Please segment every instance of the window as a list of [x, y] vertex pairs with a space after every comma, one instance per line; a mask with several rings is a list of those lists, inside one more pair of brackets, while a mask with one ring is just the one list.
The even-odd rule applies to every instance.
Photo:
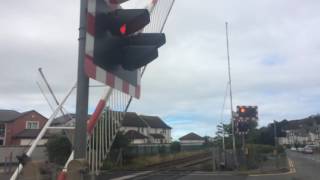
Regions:
[[35, 121], [27, 121], [26, 124], [26, 129], [39, 129], [39, 122]]
[[5, 124], [0, 124], [0, 137], [4, 137], [5, 135]]
[[4, 140], [2, 139], [0, 139], [0, 146], [4, 145]]

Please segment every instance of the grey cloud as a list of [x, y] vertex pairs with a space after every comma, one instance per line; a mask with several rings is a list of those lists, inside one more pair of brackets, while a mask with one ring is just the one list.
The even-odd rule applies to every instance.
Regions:
[[[199, 124], [195, 130], [193, 125], [176, 124], [174, 128], [175, 137], [189, 131], [195, 131], [201, 134], [207, 133], [213, 135], [214, 123], [219, 121], [227, 79], [226, 45], [225, 34], [225, 21], [229, 21], [230, 29], [230, 46], [234, 96], [234, 104], [258, 104], [260, 112], [260, 124], [264, 125], [275, 119], [290, 118], [294, 119], [318, 112], [319, 91], [320, 83], [318, 72], [320, 65], [319, 56], [320, 38], [318, 34], [320, 19], [318, 9], [320, 2], [315, 0], [300, 1], [296, 0], [279, 1], [275, 0], [220, 1], [204, 0], [201, 3], [189, 0], [181, 0], [176, 2], [165, 28], [168, 43], [160, 49], [158, 59], [151, 63], [142, 80], [142, 95], [141, 100], [135, 100], [129, 110], [149, 114], [156, 114], [169, 119], [183, 114], [190, 115], [188, 119]], [[35, 109], [47, 115], [51, 114], [50, 110], [36, 86], [37, 75], [37, 68], [42, 67], [60, 100], [76, 79], [77, 59], [77, 48], [79, 5], [77, 1], [29, 1], [25, 3], [15, 0], [3, 2], [0, 8], [0, 21], [5, 25], [0, 32], [0, 82], [0, 107], [22, 110]], [[102, 92], [102, 89], [91, 89], [90, 94], [90, 110], [94, 107]], [[280, 57], [284, 61], [270, 66], [263, 64], [263, 60], [274, 55]], [[74, 111], [75, 95], [66, 105], [70, 111]], [[145, 2], [135, 0], [127, 5], [131, 6], [138, 3], [141, 7]], [[229, 111], [225, 110], [225, 120], [227, 120]]]

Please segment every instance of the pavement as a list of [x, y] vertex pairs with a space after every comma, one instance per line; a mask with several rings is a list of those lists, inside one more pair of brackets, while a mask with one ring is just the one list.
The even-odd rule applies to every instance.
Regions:
[[[236, 172], [211, 172], [189, 171], [163, 171], [159, 172], [153, 171], [131, 172], [121, 172], [105, 174], [97, 179], [100, 180], [150, 180], [148, 179], [157, 180], [213, 180], [211, 179], [218, 180], [320, 180], [320, 154], [304, 154], [297, 152], [288, 151], [288, 157], [289, 171], [282, 171], [269, 173], [259, 174], [260, 173], [247, 174]], [[120, 174], [123, 173], [123, 175]]]

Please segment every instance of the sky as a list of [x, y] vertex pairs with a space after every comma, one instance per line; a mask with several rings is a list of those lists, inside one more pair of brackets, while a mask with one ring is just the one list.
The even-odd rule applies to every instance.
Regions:
[[[320, 0], [258, 0], [227, 0], [223, 1], [211, 0], [202, 0], [196, 3], [192, 0], [176, 0], [164, 30], [167, 42], [159, 51], [159, 57], [149, 65], [142, 79], [142, 97], [138, 100], [134, 100], [130, 107], [129, 111], [135, 111], [140, 114], [157, 115], [173, 128], [172, 135], [175, 140], [188, 132], [195, 132], [201, 135], [214, 135], [217, 123], [230, 121], [230, 103], [228, 97], [223, 105], [228, 79], [227, 66], [225, 22], [229, 23], [229, 36], [233, 100], [233, 108], [237, 105], [257, 105], [259, 109], [259, 125], [263, 127], [274, 120], [291, 119], [298, 119], [320, 112], [320, 80], [319, 76], [320, 58], [320, 14], [318, 10], [320, 6]], [[2, 25], [0, 32], [0, 108], [17, 110], [21, 112], [34, 109], [48, 117], [51, 112], [36, 83], [39, 79], [37, 68], [42, 68], [57, 97], [60, 101], [76, 81], [79, 14], [79, 1], [73, 0], [33, 0], [25, 1], [11, 0], [2, 2], [0, 8], [0, 21]], [[92, 111], [102, 92], [101, 88], [90, 89], [90, 104], [89, 111]], [[70, 112], [74, 112], [75, 106], [75, 93], [64, 107]], [[141, 5], [141, 1], [131, 1], [128, 6]]]

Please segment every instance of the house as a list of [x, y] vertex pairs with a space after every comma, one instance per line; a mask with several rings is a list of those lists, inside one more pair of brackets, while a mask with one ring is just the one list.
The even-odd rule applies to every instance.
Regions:
[[76, 115], [73, 113], [69, 113], [62, 115], [58, 117], [57, 117], [52, 121], [51, 126], [64, 126], [71, 127], [75, 126], [75, 121]]
[[[163, 144], [171, 142], [171, 127], [169, 126], [157, 116], [152, 116], [140, 115], [140, 116], [133, 112], [127, 112], [124, 117], [120, 131], [124, 132], [125, 136], [130, 139], [132, 144]], [[52, 123], [52, 126], [68, 126], [75, 127], [75, 114], [66, 114], [56, 118]], [[91, 118], [89, 114], [88, 119]]]
[[314, 144], [319, 145], [320, 143], [320, 135], [318, 130], [308, 130], [304, 129], [300, 128], [302, 129], [294, 129], [286, 130], [286, 136], [284, 137], [279, 137], [278, 139], [278, 143], [281, 145], [292, 145], [301, 144], [299, 145]]
[[[75, 113], [67, 113], [65, 114], [55, 118], [51, 124], [51, 126], [66, 127], [75, 127], [75, 123], [76, 115]], [[91, 115], [88, 115], [88, 120], [90, 119]]]
[[147, 144], [148, 142], [148, 137], [137, 131], [133, 130], [128, 130], [125, 134], [125, 135], [131, 142], [131, 144]]
[[[23, 112], [22, 113], [12, 110], [0, 110], [0, 146], [17, 145], [27, 145], [31, 144], [33, 139], [37, 136], [40, 130], [45, 124], [47, 122], [47, 118], [42, 115], [34, 110]], [[38, 143], [43, 144], [47, 141], [45, 139]]]
[[134, 112], [127, 112], [122, 123], [121, 129], [120, 129], [125, 135], [128, 139], [130, 139], [132, 144], [166, 144], [171, 143], [171, 130], [172, 128], [165, 123], [162, 119], [157, 116], [138, 115]]
[[153, 116], [141, 115], [139, 116], [148, 126], [149, 136], [151, 136], [152, 141], [155, 143], [171, 143], [171, 129], [173, 129], [169, 126], [161, 119], [157, 116]]
[[320, 115], [318, 114], [316, 115], [315, 115], [300, 119], [296, 120], [289, 120], [291, 121], [286, 120], [280, 121], [277, 126], [281, 129], [281, 133], [277, 139], [278, 139], [278, 143], [281, 145], [303, 145], [312, 144], [319, 145], [320, 143]]
[[192, 132], [190, 133], [189, 133], [179, 138], [181, 146], [196, 146], [203, 145], [203, 144], [205, 141], [205, 139], [197, 134]]

